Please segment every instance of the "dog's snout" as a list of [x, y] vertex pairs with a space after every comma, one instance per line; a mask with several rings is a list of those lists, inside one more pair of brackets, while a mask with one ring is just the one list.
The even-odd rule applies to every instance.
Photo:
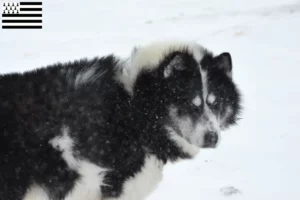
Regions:
[[204, 136], [204, 144], [203, 146], [207, 148], [212, 148], [216, 147], [216, 145], [218, 141], [218, 134], [215, 132], [207, 132]]

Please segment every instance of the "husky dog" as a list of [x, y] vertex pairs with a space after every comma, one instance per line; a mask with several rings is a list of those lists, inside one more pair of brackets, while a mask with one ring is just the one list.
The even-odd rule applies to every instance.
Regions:
[[203, 47], [193, 42], [159, 42], [135, 48], [129, 59], [124, 60], [113, 55], [91, 59], [83, 59], [66, 63], [59, 63], [23, 73], [4, 74], [0, 76], [0, 200], [143, 200], [154, 190], [157, 184], [162, 178], [163, 166], [169, 161], [193, 158], [198, 152], [199, 148], [215, 148], [219, 142], [221, 131], [236, 123], [240, 109], [240, 94], [232, 78], [232, 61], [229, 53], [214, 55]]

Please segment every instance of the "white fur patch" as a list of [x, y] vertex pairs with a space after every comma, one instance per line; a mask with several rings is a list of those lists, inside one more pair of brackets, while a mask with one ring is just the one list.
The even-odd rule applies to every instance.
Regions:
[[101, 185], [105, 185], [103, 182], [104, 177], [106, 170], [92, 163], [85, 161], [80, 161], [78, 164], [79, 168], [78, 166], [77, 172], [81, 175], [81, 177], [76, 183], [74, 187], [70, 193], [69, 193], [65, 199], [66, 200], [101, 200], [101, 191], [100, 187]]
[[202, 69], [200, 65], [200, 70], [202, 83], [203, 99], [206, 99], [208, 94], [207, 79], [207, 72]]
[[158, 183], [162, 180], [162, 176], [163, 162], [159, 160], [154, 155], [150, 155], [146, 157], [144, 165], [141, 171], [142, 172], [137, 173], [136, 175], [125, 182], [124, 186], [124, 190], [123, 192], [119, 198], [109, 198], [104, 200], [140, 200], [144, 199], [157, 187]]
[[24, 200], [50, 200], [48, 196], [44, 190], [40, 186], [36, 185], [32, 185], [26, 193], [23, 199]]
[[70, 83], [74, 84], [74, 87], [77, 88], [82, 85], [89, 83], [92, 83], [101, 77], [105, 72], [106, 71], [100, 72], [96, 72], [98, 61], [94, 61], [96, 62], [90, 66], [83, 66], [81, 71], [80, 71], [77, 73], [76, 73], [71, 69], [68, 70], [67, 75], [67, 79], [68, 79]]
[[76, 171], [80, 176], [80, 177], [75, 184], [74, 188], [70, 192], [64, 200], [80, 200], [84, 199], [93, 200], [101, 200], [101, 193], [100, 186], [105, 185], [103, 181], [105, 173], [107, 170], [85, 160], [84, 159], [76, 158], [73, 151], [74, 142], [69, 135], [69, 128], [63, 125], [62, 131], [62, 135], [56, 137], [49, 141], [49, 142], [53, 147], [55, 149], [62, 152], [62, 156], [65, 161], [71, 169]]
[[172, 70], [168, 68], [164, 70], [164, 77], [167, 78], [169, 77], [172, 71], [170, 71]]
[[95, 78], [95, 68], [88, 68], [88, 69], [76, 75], [75, 81], [74, 83], [75, 87], [77, 87], [81, 84], [83, 84], [90, 81], [93, 81], [93, 78]]
[[63, 126], [62, 129], [62, 135], [56, 137], [49, 141], [49, 142], [55, 149], [60, 151], [62, 152], [62, 156], [63, 158], [71, 169], [77, 169], [78, 167], [78, 159], [77, 161], [73, 154], [73, 140], [70, 138], [69, 133], [69, 128], [65, 126]]
[[215, 95], [213, 94], [209, 94], [207, 98], [207, 103], [211, 105], [214, 104], [214, 103], [216, 99]]
[[193, 100], [194, 101], [192, 101], [195, 106], [200, 106], [202, 104], [202, 100], [201, 100], [200, 96], [196, 96]]
[[166, 41], [162, 42], [156, 42], [134, 50], [128, 64], [130, 66], [126, 70], [126, 74], [120, 73], [117, 78], [120, 82], [124, 84], [125, 89], [132, 94], [132, 88], [139, 73], [143, 70], [151, 70], [159, 66], [158, 65], [167, 54], [172, 51], [179, 51], [186, 50], [190, 52], [194, 56], [195, 60], [199, 62], [202, 59], [204, 50], [203, 47], [194, 42], [178, 41]]

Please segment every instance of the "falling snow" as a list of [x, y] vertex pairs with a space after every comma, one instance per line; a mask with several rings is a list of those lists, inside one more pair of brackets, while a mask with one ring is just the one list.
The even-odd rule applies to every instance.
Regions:
[[[202, 199], [219, 200], [234, 197], [244, 200], [263, 199], [281, 200], [287, 198], [300, 199], [298, 185], [300, 162], [296, 155], [300, 151], [298, 127], [300, 115], [299, 75], [299, 59], [300, 11], [299, 0], [249, 0], [245, 1], [227, 0], [190, 0], [186, 1], [174, 0], [154, 0], [138, 1], [130, 0], [125, 3], [121, 0], [101, 2], [93, 0], [83, 6], [81, 1], [65, 1], [44, 1], [45, 26], [43, 31], [6, 31], [0, 30], [0, 73], [21, 72], [51, 63], [114, 52], [125, 56], [134, 45], [146, 43], [155, 39], [178, 38], [195, 40], [213, 50], [231, 52], [233, 59], [233, 77], [243, 91], [245, 103], [243, 117], [238, 126], [223, 134], [221, 144], [217, 150], [203, 150], [195, 160], [166, 166], [162, 183], [148, 200], [170, 199], [174, 200], [191, 199]], [[233, 185], [228, 187], [223, 185]]]

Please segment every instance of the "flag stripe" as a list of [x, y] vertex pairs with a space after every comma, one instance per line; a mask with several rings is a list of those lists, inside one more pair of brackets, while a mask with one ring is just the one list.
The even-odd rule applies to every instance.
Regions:
[[40, 29], [43, 27], [41, 26], [2, 26], [3, 29]]
[[40, 5], [21, 5], [18, 7], [22, 8], [20, 7], [25, 8], [41, 8], [44, 6]]
[[42, 11], [42, 8], [20, 8], [20, 11]]
[[41, 20], [44, 18], [40, 17], [2, 17], [2, 21], [5, 20]]
[[32, 22], [26, 23], [13, 23], [8, 22], [1, 24], [3, 25], [10, 26], [8, 25], [13, 26], [25, 26], [38, 25], [42, 25], [42, 22], [36, 22], [30, 23]]
[[20, 5], [42, 5], [42, 2], [20, 2]]
[[2, 23], [42, 23], [42, 20], [2, 20]]
[[20, 11], [19, 14], [42, 14], [42, 12], [40, 11]]
[[23, 27], [34, 26], [42, 26], [42, 23], [3, 23], [2, 26], [11, 26], [15, 27], [19, 26]]
[[2, 14], [2, 17], [42, 17], [42, 14]]

